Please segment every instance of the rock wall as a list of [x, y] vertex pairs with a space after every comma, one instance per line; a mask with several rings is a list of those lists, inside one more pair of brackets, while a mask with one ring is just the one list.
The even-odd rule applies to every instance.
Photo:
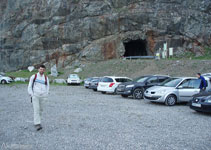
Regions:
[[81, 63], [88, 61], [98, 61], [122, 57], [125, 51], [123, 43], [131, 40], [142, 39], [147, 41], [147, 50], [150, 54], [154, 54], [158, 49], [162, 47], [163, 43], [167, 42], [169, 47], [173, 47], [176, 54], [180, 54], [186, 51], [190, 51], [200, 55], [204, 53], [204, 47], [211, 46], [211, 0], [117, 0], [27, 0], [1, 0], [0, 7], [0, 71], [5, 71], [21, 69], [31, 65], [35, 65], [41, 63], [46, 63], [50, 65], [56, 63], [60, 68], [70, 64]]

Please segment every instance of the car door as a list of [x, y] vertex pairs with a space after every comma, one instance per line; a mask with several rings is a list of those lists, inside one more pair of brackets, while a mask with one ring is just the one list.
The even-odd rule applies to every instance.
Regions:
[[179, 101], [183, 101], [188, 102], [190, 99], [191, 101], [191, 99], [194, 94], [198, 94], [200, 91], [199, 87], [200, 85], [200, 80], [198, 79], [187, 79], [185, 80], [180, 84], [178, 88], [179, 96]]
[[158, 84], [158, 77], [154, 77], [156, 76], [149, 78], [146, 83], [145, 85], [146, 89], [150, 87], [154, 86]]

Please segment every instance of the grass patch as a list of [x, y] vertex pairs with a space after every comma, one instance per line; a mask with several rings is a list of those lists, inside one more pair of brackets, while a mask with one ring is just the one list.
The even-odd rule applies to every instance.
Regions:
[[185, 52], [183, 55], [179, 56], [175, 56], [171, 58], [167, 58], [167, 60], [175, 60], [184, 59], [188, 59], [203, 60], [210, 60], [211, 58], [211, 48], [210, 47], [206, 47], [205, 50], [205, 54], [201, 56], [195, 56], [195, 54], [189, 51]]
[[23, 84], [28, 85], [28, 82], [24, 82], [18, 81], [16, 82], [12, 82], [8, 84], [4, 84], [4, 85], [9, 86], [22, 85]]
[[50, 83], [51, 86], [67, 86], [67, 84], [63, 83]]
[[[4, 84], [4, 85], [9, 86], [22, 85], [23, 84], [28, 85], [29, 82], [25, 82], [17, 81], [18, 82], [13, 82], [8, 84]], [[67, 84], [63, 83], [50, 83], [50, 86], [67, 86]], [[81, 83], [81, 85], [82, 85], [82, 84]]]
[[202, 56], [195, 57], [194, 59], [203, 60], [210, 60], [211, 58], [211, 48], [210, 47], [206, 47], [208, 48], [205, 48], [205, 54]]
[[[10, 72], [6, 72], [6, 76], [15, 77], [30, 78], [32, 75], [37, 73], [39, 71], [35, 70], [32, 70], [34, 71], [30, 72], [27, 70], [19, 70], [21, 71]], [[51, 73], [51, 72], [47, 70], [45, 74], [48, 75], [50, 79], [56, 79], [57, 77], [55, 77], [49, 76]], [[59, 76], [64, 74], [64, 71], [59, 71], [58, 73], [58, 78]]]
[[19, 70], [21, 71], [11, 72], [6, 72], [6, 76], [17, 77], [28, 78], [34, 74], [37, 73], [37, 70], [35, 70], [31, 72], [30, 72], [27, 70]]

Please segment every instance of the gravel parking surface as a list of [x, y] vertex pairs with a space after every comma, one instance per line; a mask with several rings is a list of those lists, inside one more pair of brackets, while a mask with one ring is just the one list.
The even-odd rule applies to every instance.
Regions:
[[155, 104], [141, 100], [134, 100], [130, 98], [126, 99], [116, 95], [104, 95], [98, 92], [94, 92], [81, 86], [51, 86], [49, 98], [46, 102], [43, 117], [43, 130], [37, 132], [34, 128], [33, 123], [33, 110], [27, 92], [27, 85], [16, 85], [12, 86], [4, 85], [0, 85], [0, 149], [10, 149], [57, 150], [63, 149], [72, 150], [158, 150], [211, 150], [211, 115], [201, 113], [197, 113], [184, 104], [177, 105], [173, 107], [168, 107], [161, 104]]

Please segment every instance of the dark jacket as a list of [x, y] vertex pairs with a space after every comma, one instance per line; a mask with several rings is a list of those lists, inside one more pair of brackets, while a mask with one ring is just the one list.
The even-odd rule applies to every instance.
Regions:
[[202, 76], [200, 76], [199, 79], [201, 79], [200, 87], [198, 88], [202, 89], [205, 88], [206, 90], [207, 84], [205, 78]]

